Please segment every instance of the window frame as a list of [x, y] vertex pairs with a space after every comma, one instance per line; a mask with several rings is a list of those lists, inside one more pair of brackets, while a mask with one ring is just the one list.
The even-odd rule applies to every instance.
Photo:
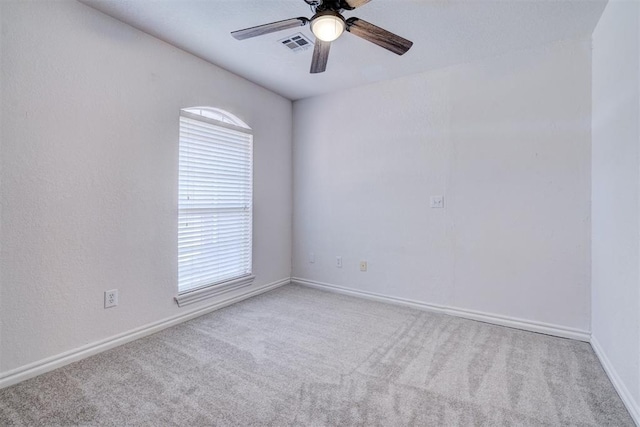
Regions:
[[[249, 273], [217, 282], [183, 290], [180, 290], [180, 283], [179, 276], [177, 282], [178, 294], [174, 299], [180, 307], [194, 303], [247, 286], [251, 285], [255, 277], [253, 273], [253, 195], [254, 188], [253, 175], [253, 131], [246, 123], [234, 115], [221, 109], [209, 107], [193, 107], [180, 110], [179, 128], [182, 134], [182, 117], [248, 135], [249, 135], [250, 165], [250, 188], [251, 192], [250, 215], [250, 252]], [[209, 115], [202, 115], [203, 111], [224, 119], [224, 121], [213, 118]], [[182, 141], [179, 136], [178, 147], [182, 148]], [[180, 224], [178, 218], [178, 240], [180, 233]], [[178, 276], [180, 273], [180, 265], [178, 259]], [[182, 197], [179, 189], [178, 194], [178, 200]], [[178, 213], [180, 208], [180, 200], [178, 204]], [[180, 165], [177, 171], [180, 175]]]

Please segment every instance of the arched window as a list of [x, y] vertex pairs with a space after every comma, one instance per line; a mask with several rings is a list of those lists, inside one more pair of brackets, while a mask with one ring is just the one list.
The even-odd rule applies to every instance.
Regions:
[[252, 159], [253, 137], [250, 127], [235, 115], [220, 109], [208, 107], [194, 107], [181, 110], [180, 117], [179, 157], [178, 250], [178, 295], [175, 300], [181, 306], [251, 283], [254, 277], [252, 273]]
[[182, 111], [215, 120], [247, 129], [251, 129], [246, 123], [232, 113], [217, 108], [209, 107], [192, 107], [183, 109]]

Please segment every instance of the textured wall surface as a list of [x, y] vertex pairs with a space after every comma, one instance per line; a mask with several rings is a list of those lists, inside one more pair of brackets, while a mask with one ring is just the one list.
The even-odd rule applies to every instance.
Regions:
[[593, 35], [593, 119], [592, 190], [592, 334], [635, 403], [636, 418], [640, 420], [640, 357], [640, 144], [640, 6], [638, 2], [610, 1]]
[[[591, 54], [589, 41], [565, 41], [463, 65], [301, 101], [294, 102], [294, 276], [378, 294], [557, 325], [587, 331], [590, 326], [590, 175]], [[429, 198], [433, 195], [445, 195], [444, 209], [430, 209]], [[359, 272], [359, 260], [368, 260], [368, 272]], [[336, 256], [343, 256], [343, 268], [336, 268]], [[315, 263], [309, 263], [309, 252], [315, 253]]]
[[[291, 233], [291, 102], [268, 91], [74, 1], [54, 2], [4, 2], [0, 2], [2, 26], [1, 111], [2, 140], [1, 153], [2, 252], [0, 257], [1, 317], [0, 374], [39, 360], [207, 305], [178, 308], [172, 298], [177, 294], [177, 202], [178, 120], [180, 108], [205, 105], [226, 109], [245, 120], [254, 130], [255, 179], [254, 222], [254, 287], [289, 277]], [[119, 288], [120, 304], [115, 308], [103, 310], [103, 290]]]

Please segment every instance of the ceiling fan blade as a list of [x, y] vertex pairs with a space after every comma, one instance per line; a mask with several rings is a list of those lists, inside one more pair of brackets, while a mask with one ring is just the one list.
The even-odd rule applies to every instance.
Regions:
[[352, 17], [346, 21], [347, 24], [346, 29], [351, 33], [399, 55], [402, 55], [408, 51], [414, 43], [397, 35], [374, 25], [368, 22], [358, 18]]
[[319, 39], [316, 39], [310, 71], [312, 74], [324, 72], [326, 69], [329, 53], [330, 52], [331, 42], [326, 42]]
[[257, 26], [235, 31], [231, 32], [231, 35], [238, 40], [242, 40], [270, 33], [305, 25], [309, 22], [307, 18], [301, 17], [294, 18]]
[[360, 7], [366, 4], [372, 0], [345, 0], [346, 3], [353, 9]]

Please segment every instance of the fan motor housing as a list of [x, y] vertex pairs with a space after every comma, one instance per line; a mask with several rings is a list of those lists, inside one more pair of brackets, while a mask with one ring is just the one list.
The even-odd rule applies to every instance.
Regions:
[[334, 11], [338, 12], [341, 10], [353, 10], [354, 8], [350, 6], [343, 0], [325, 0], [316, 5], [316, 12], [327, 11]]

